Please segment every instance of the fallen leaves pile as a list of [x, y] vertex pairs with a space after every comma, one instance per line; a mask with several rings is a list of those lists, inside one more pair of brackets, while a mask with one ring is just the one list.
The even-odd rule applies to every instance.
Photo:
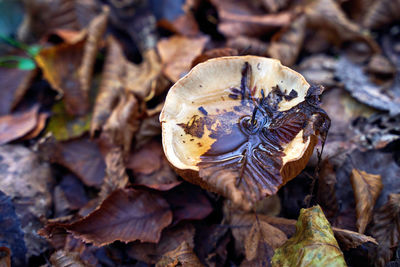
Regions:
[[[253, 0], [181, 0], [145, 1], [89, 0], [15, 1], [7, 0], [0, 3], [0, 266], [347, 266], [395, 266], [400, 260], [400, 204], [400, 0]], [[305, 169], [273, 195], [260, 201], [251, 211], [242, 211], [225, 198], [187, 182], [177, 175], [164, 155], [159, 118], [169, 88], [198, 64], [213, 57], [252, 55], [275, 58], [303, 75], [310, 84], [325, 86], [320, 105], [331, 118], [331, 126], [324, 144], [319, 143]]]

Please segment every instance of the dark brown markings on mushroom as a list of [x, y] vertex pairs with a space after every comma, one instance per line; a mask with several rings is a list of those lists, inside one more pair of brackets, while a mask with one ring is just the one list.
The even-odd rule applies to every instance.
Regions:
[[186, 123], [182, 123], [176, 124], [181, 127], [182, 127], [186, 134], [188, 134], [195, 137], [200, 138], [203, 136], [204, 132], [204, 126], [211, 122], [210, 121], [207, 117], [201, 117], [197, 115], [195, 115]]
[[[241, 89], [239, 94], [238, 89], [232, 88], [231, 93], [241, 97], [240, 105], [234, 107], [234, 111], [226, 112], [218, 115], [208, 116], [212, 121], [221, 121], [215, 128], [208, 128], [211, 132], [210, 137], [216, 140], [206, 152], [201, 156], [201, 160], [198, 164], [200, 177], [212, 183], [225, 184], [217, 179], [224, 179], [228, 182], [234, 180], [236, 188], [251, 202], [255, 202], [265, 196], [275, 194], [283, 183], [283, 179], [280, 173], [282, 166], [283, 149], [284, 145], [292, 141], [299, 132], [304, 129], [303, 134], [304, 142], [310, 134], [314, 134], [315, 130], [326, 133], [329, 128], [329, 118], [323, 110], [319, 108], [319, 94], [321, 90], [317, 88], [309, 89], [304, 101], [286, 111], [279, 111], [279, 104], [283, 98], [287, 100], [297, 97], [297, 92], [293, 90], [288, 94], [280, 90], [279, 86], [275, 86], [266, 97], [262, 89], [260, 98], [254, 98], [250, 89], [251, 67], [246, 61], [242, 70]], [[227, 196], [233, 192], [222, 192], [226, 189], [215, 188]], [[237, 121], [235, 125], [228, 125], [224, 123], [224, 118], [226, 122]]]
[[200, 112], [206, 116], [208, 115], [208, 112], [203, 108], [205, 107], [200, 106], [198, 109]]
[[203, 145], [199, 142], [197, 143], [198, 147], [202, 147]]

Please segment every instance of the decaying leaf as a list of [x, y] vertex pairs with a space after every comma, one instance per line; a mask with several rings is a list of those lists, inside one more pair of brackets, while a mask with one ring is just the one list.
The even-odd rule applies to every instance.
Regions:
[[57, 141], [64, 141], [75, 138], [80, 137], [85, 133], [89, 131], [90, 125], [91, 114], [88, 114], [81, 116], [76, 117], [68, 114], [65, 107], [65, 100], [63, 100], [53, 105], [52, 110], [52, 114], [47, 125], [45, 129], [45, 133], [51, 133]]
[[238, 50], [240, 55], [250, 55], [267, 56], [268, 46], [268, 44], [259, 40], [255, 38], [246, 37], [242, 36], [237, 36], [239, 37], [235, 37], [228, 39], [227, 44], [227, 46], [235, 49]]
[[42, 0], [23, 0], [26, 12], [23, 21], [18, 30], [18, 36], [20, 40], [27, 42], [40, 39], [40, 38], [56, 29], [60, 29], [79, 30], [85, 27], [96, 14], [98, 11], [98, 6], [87, 1], [63, 0], [56, 0], [52, 1]]
[[188, 267], [201, 267], [203, 266], [196, 255], [193, 251], [189, 244], [186, 242], [182, 242], [180, 246], [179, 246], [174, 250], [170, 251], [163, 255], [163, 256], [160, 261], [157, 262], [156, 267], [173, 267], [177, 266]]
[[137, 66], [129, 62], [125, 57], [123, 53], [122, 48], [115, 38], [110, 35], [107, 41], [107, 54], [102, 79], [94, 108], [90, 131], [92, 136], [97, 136], [103, 131], [107, 132], [108, 138], [116, 145], [123, 145], [125, 153], [129, 150], [133, 136], [140, 126], [138, 119], [143, 111], [142, 100], [148, 96], [157, 82], [161, 68], [160, 64], [154, 50], [148, 50], [144, 55], [144, 61], [141, 65]]
[[198, 65], [184, 78], [179, 81], [170, 89], [160, 119], [162, 126], [163, 145], [167, 158], [183, 178], [204, 188], [221, 194], [243, 208], [248, 209], [259, 200], [276, 193], [280, 187], [300, 173], [307, 163], [317, 142], [317, 136], [326, 134], [329, 127], [329, 119], [324, 111], [317, 106], [321, 88], [308, 85], [301, 75], [283, 66], [276, 60], [252, 56], [230, 57], [213, 59]]
[[328, 34], [331, 42], [338, 44], [345, 41], [363, 41], [370, 46], [373, 51], [379, 51], [379, 47], [372, 38], [365, 33], [358, 25], [348, 19], [336, 1], [332, 0], [318, 0], [312, 1], [305, 7], [305, 14], [307, 18], [307, 22], [310, 27], [321, 29]]
[[375, 255], [373, 255], [373, 259], [376, 266], [382, 267], [386, 265], [390, 260], [396, 247], [398, 246], [400, 239], [400, 194], [390, 194], [387, 201], [385, 205], [381, 207], [378, 211], [374, 213], [373, 222], [374, 224], [371, 230], [372, 235], [374, 236], [379, 243], [379, 246]]
[[227, 37], [235, 37], [240, 35], [253, 36], [261, 36], [279, 27], [286, 26], [290, 23], [291, 13], [287, 12], [283, 12], [275, 14], [265, 14], [262, 9], [263, 8], [257, 7], [256, 1], [252, 2], [246, 1], [234, 1], [234, 2], [227, 0], [213, 0], [211, 1], [216, 7], [218, 12], [218, 16], [221, 21], [218, 25], [218, 30]]
[[35, 232], [42, 227], [42, 223], [41, 218], [46, 218], [49, 214], [51, 210], [52, 198], [52, 185], [54, 180], [51, 174], [51, 170], [49, 164], [41, 162], [37, 154], [25, 147], [13, 145], [4, 145], [0, 147], [0, 190], [6, 193], [11, 199], [15, 208], [16, 213], [20, 219], [24, 236], [23, 236], [27, 250], [27, 257], [34, 255], [39, 255], [48, 249], [48, 244]]
[[266, 242], [272, 249], [276, 249], [281, 246], [287, 241], [287, 237], [285, 233], [273, 226], [264, 221], [255, 221], [248, 235], [245, 240], [245, 251], [246, 259], [249, 261], [253, 260], [257, 255], [257, 251], [260, 243]]
[[58, 228], [63, 228], [70, 232], [76, 237], [86, 242], [90, 242], [97, 246], [103, 246], [118, 240], [124, 242], [129, 242], [137, 240], [144, 242], [150, 242], [157, 243], [160, 238], [162, 230], [172, 222], [172, 214], [166, 201], [161, 197], [149, 192], [132, 189], [119, 189], [110, 194], [96, 210], [87, 216], [71, 224], [50, 223], [43, 229], [39, 233], [49, 238]]
[[100, 45], [100, 40], [105, 30], [109, 9], [105, 9], [102, 14], [93, 19], [85, 32], [87, 34], [82, 34], [80, 39], [77, 39], [75, 43], [65, 43], [52, 47], [42, 49], [35, 59], [37, 63], [42, 70], [44, 76], [55, 90], [64, 95], [65, 105], [67, 112], [72, 115], [83, 115], [87, 113], [89, 109], [89, 88], [95, 59]]
[[[314, 55], [307, 58], [300, 63], [297, 70], [304, 76], [309, 83], [314, 84], [319, 84], [324, 86], [330, 88], [336, 85], [338, 81], [335, 81], [336, 60], [332, 57], [327, 56], [323, 55]], [[321, 102], [324, 103], [324, 101]]]
[[295, 63], [302, 47], [305, 36], [306, 30], [306, 17], [303, 15], [301, 15], [292, 22], [288, 28], [284, 29], [273, 37], [270, 45], [268, 49], [268, 54], [272, 57], [280, 60], [284, 65], [291, 66]]
[[367, 12], [364, 17], [363, 25], [368, 28], [374, 29], [378, 29], [389, 25], [399, 20], [400, 18], [400, 1], [396, 0], [378, 0], [373, 3], [369, 7]]
[[163, 152], [161, 144], [155, 141], [146, 144], [145, 146], [131, 154], [126, 165], [127, 169], [132, 169], [134, 177], [133, 184], [142, 185], [158, 190], [169, 190], [181, 183], [177, 178], [176, 174], [170, 167], [167, 161]]
[[287, 5], [290, 1], [288, 0], [263, 0], [259, 1], [261, 2], [266, 10], [272, 13], [276, 12]]
[[296, 234], [291, 238], [281, 247], [276, 250], [272, 260], [272, 266], [347, 266], [344, 260], [343, 254], [340, 249], [331, 229], [330, 225], [319, 206], [315, 206], [308, 209], [302, 209], [296, 226]]
[[11, 252], [9, 248], [5, 247], [0, 247], [0, 267], [11, 267]]
[[2, 218], [0, 222], [0, 267], [11, 267], [11, 250], [12, 252], [12, 260], [13, 264], [20, 266], [26, 264], [26, 256], [27, 250], [24, 239], [24, 234], [21, 228], [21, 222], [17, 215], [13, 204], [10, 197], [9, 197], [4, 193], [0, 190], [0, 217]]
[[239, 213], [235, 212], [227, 217], [235, 242], [236, 253], [239, 254], [243, 253], [246, 257], [246, 261], [242, 262], [242, 266], [250, 265], [253, 266], [266, 266], [270, 261], [273, 254], [273, 250], [280, 246], [287, 241], [287, 235], [280, 229], [271, 225], [267, 220], [270, 217], [263, 215], [259, 215], [248, 213]]
[[50, 261], [54, 267], [82, 267], [87, 266], [80, 260], [79, 253], [77, 252], [67, 252], [62, 250], [58, 250], [51, 255], [50, 260]]
[[4, 144], [22, 137], [30, 132], [37, 126], [38, 118], [38, 114], [39, 106], [36, 105], [29, 110], [24, 112], [20, 112], [8, 115], [0, 116], [0, 145]]
[[400, 113], [400, 96], [399, 89], [396, 87], [386, 89], [381, 86], [377, 85], [370, 81], [369, 77], [365, 75], [361, 66], [354, 63], [345, 57], [341, 57], [338, 62], [336, 73], [337, 77], [344, 83], [346, 90], [348, 90], [354, 98], [365, 104], [380, 110], [388, 111], [392, 114], [395, 115]]
[[173, 82], [177, 81], [189, 71], [193, 60], [199, 55], [200, 55], [209, 38], [205, 37], [190, 38], [182, 36], [173, 36], [168, 39], [165, 39], [158, 42], [157, 46], [163, 65], [163, 73]]
[[353, 189], [356, 202], [357, 222], [357, 228], [360, 233], [364, 233], [366, 227], [372, 218], [372, 212], [375, 205], [376, 201], [380, 194], [382, 190], [383, 186], [380, 175], [371, 174], [364, 171], [353, 169], [350, 177]]
[[100, 199], [98, 200], [103, 200], [109, 196], [109, 194], [116, 190], [125, 188], [129, 181], [129, 178], [126, 172], [124, 161], [124, 155], [122, 150], [118, 147], [114, 147], [107, 153], [105, 157], [106, 169], [106, 175], [103, 182], [99, 195]]
[[327, 159], [322, 162], [320, 172], [318, 178], [318, 189], [317, 196], [318, 202], [324, 211], [326, 217], [330, 218], [334, 216], [337, 212], [339, 207], [338, 208], [338, 203], [336, 197], [336, 184], [337, 182], [336, 177], [336, 173], [333, 164]]
[[0, 81], [1, 79], [3, 89], [0, 92], [0, 116], [9, 114], [16, 106], [21, 99], [24, 95], [28, 88], [33, 77], [35, 76], [36, 72], [35, 70], [22, 70], [18, 68], [8, 68], [0, 67]]
[[103, 179], [105, 175], [105, 170], [106, 166], [97, 144], [91, 141], [87, 138], [80, 138], [56, 144], [50, 161], [57, 163], [67, 168], [81, 179], [86, 185], [98, 187], [103, 183]]
[[162, 257], [166, 253], [175, 249], [180, 246], [181, 242], [186, 242], [190, 247], [194, 247], [194, 240], [195, 228], [190, 224], [181, 224], [174, 227], [163, 230], [160, 241], [156, 244], [152, 243], [141, 243], [137, 241], [131, 244], [128, 251], [129, 255], [136, 259], [143, 261], [149, 264], [154, 264], [158, 262]]
[[236, 49], [230, 48], [215, 48], [217, 49], [213, 49], [206, 51], [195, 58], [192, 62], [192, 67], [196, 66], [198, 64], [208, 60], [212, 58], [222, 57], [227, 56], [236, 56], [238, 55], [238, 51]]

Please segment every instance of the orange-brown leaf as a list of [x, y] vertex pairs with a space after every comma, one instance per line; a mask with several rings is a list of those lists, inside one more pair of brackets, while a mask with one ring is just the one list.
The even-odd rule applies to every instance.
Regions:
[[383, 206], [374, 214], [373, 221], [374, 224], [371, 230], [371, 233], [376, 239], [379, 243], [376, 254], [372, 255], [374, 256], [373, 260], [374, 260], [376, 266], [383, 267], [392, 257], [394, 249], [398, 246], [400, 239], [400, 194], [389, 194], [388, 200], [384, 206]]
[[209, 59], [220, 57], [229, 56], [236, 56], [238, 55], [238, 51], [236, 49], [225, 47], [227, 48], [222, 48], [212, 49], [205, 52], [195, 58], [192, 62], [192, 67], [196, 66], [198, 64], [208, 60]]
[[41, 230], [41, 234], [45, 236], [50, 237], [55, 228], [63, 228], [70, 232], [76, 237], [86, 242], [90, 242], [97, 246], [101, 246], [112, 243], [117, 240], [124, 242], [129, 242], [137, 240], [144, 242], [151, 242], [155, 243], [159, 241], [163, 229], [171, 223], [172, 219], [172, 214], [166, 201], [161, 197], [155, 194], [144, 191], [129, 189], [119, 189], [110, 194], [96, 210], [87, 216], [71, 224], [48, 224], [45, 228]]
[[37, 126], [38, 116], [38, 112], [39, 106], [35, 106], [29, 110], [24, 112], [20, 112], [8, 115], [0, 116], [0, 145], [5, 144], [9, 142], [19, 138], [25, 135], [31, 131]]
[[0, 247], [0, 267], [11, 267], [11, 252], [9, 248], [7, 247]]
[[375, 203], [379, 196], [383, 188], [383, 186], [380, 175], [370, 174], [366, 172], [357, 169], [353, 169], [352, 173], [350, 178], [354, 193], [356, 203], [357, 223], [357, 228], [360, 233], [364, 233], [366, 227], [372, 218], [372, 213]]
[[174, 250], [170, 251], [163, 255], [163, 256], [159, 262], [157, 262], [156, 267], [173, 267], [177, 266], [188, 267], [201, 267], [203, 266], [199, 260], [197, 256], [193, 251], [192, 247], [186, 242], [182, 242], [181, 245]]
[[306, 16], [300, 16], [292, 22], [288, 28], [284, 29], [280, 32], [275, 35], [268, 49], [268, 53], [271, 57], [279, 59], [283, 64], [289, 66], [293, 65], [296, 61], [302, 47], [306, 31]]
[[175, 82], [188, 72], [190, 70], [191, 64], [194, 58], [198, 56], [202, 51], [209, 38], [205, 37], [190, 38], [182, 36], [172, 36], [171, 38], [162, 40], [158, 42], [157, 46], [163, 65], [163, 71], [166, 76], [173, 82]]

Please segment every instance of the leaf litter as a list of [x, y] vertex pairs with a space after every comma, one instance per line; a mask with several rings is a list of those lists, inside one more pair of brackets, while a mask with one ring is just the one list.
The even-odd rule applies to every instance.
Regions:
[[[0, 232], [0, 266], [127, 266], [149, 264], [160, 266], [258, 266], [310, 265], [391, 266], [399, 260], [396, 251], [400, 245], [399, 197], [400, 149], [400, 102], [399, 1], [378, 0], [362, 1], [315, 0], [311, 1], [241, 0], [189, 0], [176, 2], [164, 0], [158, 5], [154, 1], [35, 0], [17, 2], [24, 6], [19, 27], [7, 30], [11, 35], [1, 36], [0, 53], [0, 80], [3, 86], [0, 92], [0, 216], [8, 222]], [[322, 85], [321, 106], [332, 122], [320, 157], [322, 141], [318, 143], [304, 170], [270, 197], [260, 196], [251, 209], [242, 210], [229, 199], [183, 180], [164, 152], [161, 127], [158, 119], [170, 87], [197, 66], [210, 59], [247, 55], [275, 58], [302, 74], [311, 85]], [[230, 169], [219, 169], [217, 174], [210, 170], [204, 177], [229, 175]], [[194, 96], [195, 88], [188, 88], [186, 93]], [[209, 113], [203, 104], [200, 114]], [[18, 64], [8, 64], [12, 57]]]

